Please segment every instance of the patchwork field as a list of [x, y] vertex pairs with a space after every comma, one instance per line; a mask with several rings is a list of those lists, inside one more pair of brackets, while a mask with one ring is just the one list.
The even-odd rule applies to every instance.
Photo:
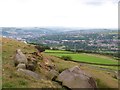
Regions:
[[76, 61], [85, 62], [95, 63], [100, 64], [113, 64], [117, 65], [118, 63], [118, 61], [110, 57], [105, 56], [101, 55], [90, 54], [82, 53], [75, 53], [67, 51], [53, 50], [46, 50], [45, 52], [51, 55], [59, 57], [65, 56], [69, 56], [73, 59], [72, 60]]

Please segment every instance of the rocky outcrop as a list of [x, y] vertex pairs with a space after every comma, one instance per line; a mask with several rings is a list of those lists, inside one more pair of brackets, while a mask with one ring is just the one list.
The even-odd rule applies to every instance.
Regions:
[[16, 66], [21, 63], [25, 64], [26, 65], [27, 64], [27, 60], [26, 56], [22, 53], [20, 49], [17, 49], [16, 52], [14, 59], [14, 62], [15, 66]]
[[55, 70], [50, 70], [50, 72], [51, 80], [52, 80], [56, 79], [59, 74], [59, 72]]
[[26, 65], [22, 63], [21, 63], [17, 65], [17, 69], [21, 69], [19, 68], [23, 69], [26, 69]]
[[20, 49], [18, 49], [17, 48], [16, 53], [14, 57], [14, 61], [15, 67], [16, 67], [18, 72], [23, 73], [28, 76], [30, 76], [37, 80], [39, 80], [41, 78], [39, 73], [38, 75], [35, 71], [34, 73], [33, 70], [34, 72], [37, 65], [37, 59], [32, 57], [32, 54], [30, 58], [29, 56], [28, 59], [25, 55], [25, 53], [24, 55]]
[[32, 71], [24, 69], [18, 69], [17, 71], [25, 74], [26, 75], [30, 76], [37, 80], [41, 79], [40, 78], [40, 75]]
[[34, 72], [37, 66], [39, 66], [41, 69], [42, 73], [46, 79], [53, 80], [57, 81], [56, 80], [56, 77], [59, 82], [62, 82], [62, 85], [67, 87], [70, 88], [96, 88], [97, 86], [95, 80], [89, 75], [84, 72], [77, 66], [74, 67], [66, 70], [64, 71], [60, 74], [59, 73], [59, 72], [56, 67], [52, 61], [45, 57], [43, 58], [43, 62], [39, 62], [38, 64], [39, 57], [40, 57], [37, 52], [36, 54], [35, 52], [34, 56], [32, 53], [30, 56], [30, 53], [27, 59], [26, 56], [22, 53], [20, 49], [18, 49], [17, 48], [15, 57], [14, 62], [15, 64], [17, 69], [19, 69], [16, 71], [23, 73], [28, 76], [30, 76], [37, 80], [40, 80], [40, 74], [38, 74], [35, 72]]
[[57, 79], [56, 78], [59, 74], [58, 70], [57, 69], [54, 64], [51, 63], [47, 64], [43, 63], [45, 62], [39, 62], [38, 65], [42, 70], [42, 74], [43, 72], [44, 74], [45, 75], [47, 79], [53, 80]]
[[57, 78], [58, 81], [63, 83], [62, 84], [62, 85], [67, 87], [70, 88], [94, 88], [92, 89], [97, 88], [96, 82], [95, 81], [91, 76], [87, 74], [83, 71], [77, 66], [74, 67], [66, 70], [65, 70], [60, 74], [59, 75]]
[[29, 63], [28, 65], [27, 63], [26, 69], [33, 71], [35, 71], [36, 67], [33, 63]]
[[49, 72], [48, 70], [46, 77], [49, 79], [54, 81], [57, 77], [59, 75], [58, 71], [54, 70], [50, 70]]

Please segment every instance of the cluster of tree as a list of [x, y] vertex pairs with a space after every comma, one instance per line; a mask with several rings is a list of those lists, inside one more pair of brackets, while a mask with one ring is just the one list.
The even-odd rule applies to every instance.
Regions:
[[69, 56], [62, 56], [61, 59], [68, 60], [69, 61], [73, 59]]
[[44, 52], [45, 50], [45, 48], [41, 46], [36, 45], [35, 48], [40, 52]]
[[47, 49], [50, 49], [50, 47], [46, 45], [35, 43], [28, 43], [31, 44], [35, 45], [35, 47], [39, 52], [43, 52]]

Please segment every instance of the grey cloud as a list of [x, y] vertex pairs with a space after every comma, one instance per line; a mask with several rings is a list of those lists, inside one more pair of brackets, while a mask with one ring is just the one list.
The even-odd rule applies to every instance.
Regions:
[[116, 4], [120, 1], [118, 0], [84, 0], [83, 2], [88, 5], [101, 5], [108, 2], [113, 2], [111, 3]]
[[87, 2], [84, 4], [93, 5], [102, 5], [104, 3], [102, 2]]

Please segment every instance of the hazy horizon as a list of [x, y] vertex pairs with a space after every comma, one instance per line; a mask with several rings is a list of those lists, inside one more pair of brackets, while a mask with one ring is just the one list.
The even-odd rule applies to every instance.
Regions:
[[58, 29], [62, 30], [63, 28], [63, 30], [67, 29], [72, 30], [118, 30], [118, 28], [90, 28], [76, 27], [67, 27], [53, 26], [45, 26], [47, 27], [0, 27], [1, 31], [2, 29], [3, 28], [16, 28], [16, 31], [18, 29], [22, 29], [29, 30], [33, 28], [36, 29], [43, 29], [41, 28], [48, 29], [56, 29], [60, 30]]

